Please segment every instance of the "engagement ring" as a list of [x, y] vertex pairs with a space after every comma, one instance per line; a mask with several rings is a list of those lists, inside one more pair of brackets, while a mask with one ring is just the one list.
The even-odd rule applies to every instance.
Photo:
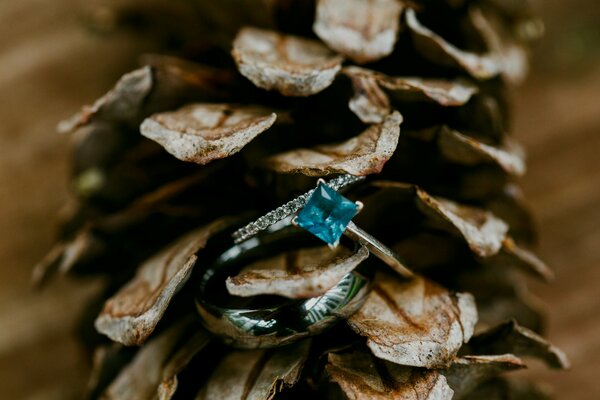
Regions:
[[342, 235], [346, 236], [368, 248], [370, 252], [380, 259], [402, 276], [409, 279], [415, 276], [404, 264], [401, 258], [394, 252], [382, 243], [352, 222], [352, 218], [362, 210], [363, 206], [362, 202], [353, 202], [336, 191], [361, 180], [365, 177], [357, 177], [350, 175], [343, 175], [327, 182], [322, 179], [318, 180], [317, 187], [237, 230], [232, 236], [237, 243], [252, 237], [262, 230], [297, 213], [292, 219], [292, 223], [308, 231], [328, 244], [332, 248], [337, 246]]

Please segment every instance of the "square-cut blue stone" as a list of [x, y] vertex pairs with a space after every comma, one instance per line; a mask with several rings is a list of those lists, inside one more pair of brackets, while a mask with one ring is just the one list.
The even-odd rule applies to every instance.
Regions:
[[305, 229], [324, 241], [329, 244], [336, 245], [351, 220], [358, 212], [358, 206], [325, 184], [319, 183], [317, 187], [309, 199], [304, 207], [299, 213], [296, 219], [297, 225]]

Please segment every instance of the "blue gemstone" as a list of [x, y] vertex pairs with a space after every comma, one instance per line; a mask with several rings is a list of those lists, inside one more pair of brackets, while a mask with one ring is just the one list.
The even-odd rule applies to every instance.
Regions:
[[329, 244], [334, 245], [338, 243], [340, 238], [350, 221], [358, 212], [358, 206], [325, 184], [319, 183], [317, 187], [305, 205], [296, 218], [297, 225], [305, 229], [324, 241]]

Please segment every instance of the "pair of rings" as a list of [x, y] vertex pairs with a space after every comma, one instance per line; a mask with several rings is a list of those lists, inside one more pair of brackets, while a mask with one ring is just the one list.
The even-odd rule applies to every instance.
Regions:
[[264, 348], [281, 346], [324, 331], [343, 319], [347, 318], [361, 307], [370, 289], [373, 271], [363, 264], [344, 276], [339, 283], [320, 296], [302, 300], [292, 300], [274, 296], [255, 296], [247, 298], [229, 295], [225, 285], [226, 278], [238, 272], [243, 266], [279, 251], [297, 249], [304, 245], [314, 245], [315, 239], [308, 235], [301, 235], [298, 226], [335, 248], [346, 235], [345, 246], [364, 245], [373, 254], [404, 277], [413, 278], [412, 272], [405, 267], [400, 257], [376, 239], [353, 223], [352, 218], [360, 212], [363, 206], [361, 202], [352, 202], [338, 192], [365, 179], [350, 175], [342, 175], [326, 182], [320, 178], [316, 187], [308, 192], [234, 231], [226, 230], [215, 236], [198, 256], [199, 288], [196, 297], [196, 306], [205, 327], [232, 346], [243, 348]]

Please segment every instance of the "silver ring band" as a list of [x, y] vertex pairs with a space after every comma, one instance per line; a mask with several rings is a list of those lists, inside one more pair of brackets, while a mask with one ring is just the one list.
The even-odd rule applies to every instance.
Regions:
[[381, 260], [404, 278], [410, 279], [414, 278], [414, 273], [404, 265], [399, 256], [392, 250], [362, 229], [357, 226], [352, 222], [350, 222], [343, 234], [348, 237], [367, 247], [369, 251]]

